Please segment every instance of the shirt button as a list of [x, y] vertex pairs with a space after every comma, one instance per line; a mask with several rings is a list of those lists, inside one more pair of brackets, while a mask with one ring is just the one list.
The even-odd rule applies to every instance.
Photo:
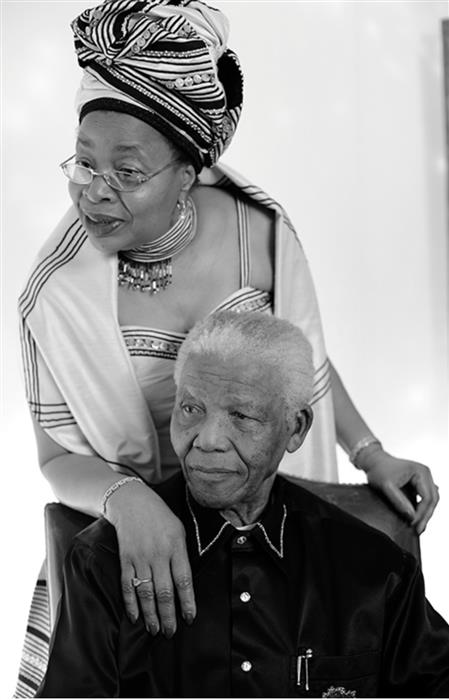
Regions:
[[245, 672], [249, 672], [252, 668], [252, 665], [250, 661], [243, 661], [241, 665], [241, 669]]
[[241, 545], [245, 544], [247, 540], [246, 536], [242, 536], [244, 535], [240, 536], [236, 539], [237, 544]]
[[240, 594], [240, 599], [243, 603], [247, 603], [251, 598], [251, 597], [250, 593], [245, 591]]

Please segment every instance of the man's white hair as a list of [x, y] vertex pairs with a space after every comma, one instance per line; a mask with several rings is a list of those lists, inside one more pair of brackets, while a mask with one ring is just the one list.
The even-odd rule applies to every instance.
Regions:
[[219, 311], [208, 316], [194, 326], [181, 346], [175, 365], [174, 378], [178, 386], [184, 365], [189, 355], [214, 354], [224, 360], [245, 357], [249, 363], [260, 366], [261, 371], [269, 367], [279, 375], [279, 392], [284, 398], [288, 412], [300, 410], [310, 403], [312, 397], [314, 372], [311, 345], [301, 330], [286, 320], [260, 313], [240, 313], [232, 311]]

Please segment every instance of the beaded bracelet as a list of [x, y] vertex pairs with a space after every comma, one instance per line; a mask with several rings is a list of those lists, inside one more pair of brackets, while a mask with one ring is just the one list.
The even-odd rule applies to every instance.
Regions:
[[106, 508], [107, 502], [110, 497], [114, 492], [127, 483], [132, 481], [136, 481], [143, 484], [143, 480], [138, 477], [132, 476], [127, 476], [115, 482], [108, 487], [105, 492], [102, 498], [100, 507], [100, 511], [103, 517], [105, 516], [106, 512]]
[[349, 460], [358, 469], [362, 468], [356, 464], [356, 460], [362, 450], [371, 445], [377, 444], [381, 450], [382, 448], [382, 444], [377, 438], [373, 437], [364, 437], [358, 441], [352, 449], [349, 454]]

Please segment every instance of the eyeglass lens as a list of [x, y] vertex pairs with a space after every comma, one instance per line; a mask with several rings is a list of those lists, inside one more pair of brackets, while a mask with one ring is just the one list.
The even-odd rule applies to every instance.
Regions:
[[[134, 174], [120, 171], [110, 171], [101, 175], [109, 186], [115, 189], [123, 191], [128, 189], [131, 190], [136, 188], [141, 182], [141, 178]], [[87, 185], [92, 182], [95, 174], [91, 169], [73, 162], [69, 162], [62, 165], [63, 172], [74, 184]]]

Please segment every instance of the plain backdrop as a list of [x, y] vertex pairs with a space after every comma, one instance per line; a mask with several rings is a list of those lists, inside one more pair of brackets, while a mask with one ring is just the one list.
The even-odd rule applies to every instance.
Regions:
[[[225, 11], [231, 22], [230, 46], [240, 55], [246, 80], [244, 111], [236, 137], [223, 159], [283, 203], [297, 228], [309, 260], [319, 296], [329, 353], [363, 416], [390, 452], [429, 464], [441, 491], [440, 506], [421, 540], [428, 598], [449, 619], [447, 534], [449, 530], [449, 491], [447, 430], [447, 232], [441, 22], [448, 12], [446, 1], [351, 2], [226, 0], [214, 4]], [[56, 166], [72, 153], [76, 123], [72, 101], [80, 78], [68, 22], [95, 2], [7, 0], [3, 3], [3, 141], [2, 290], [3, 294], [2, 383], [2, 631], [8, 647], [3, 650], [2, 697], [12, 693], [34, 580], [44, 555], [43, 506], [53, 495], [39, 472], [30, 421], [24, 399], [15, 302], [36, 252], [69, 205], [66, 182]], [[340, 480], [364, 480], [340, 452]]]

